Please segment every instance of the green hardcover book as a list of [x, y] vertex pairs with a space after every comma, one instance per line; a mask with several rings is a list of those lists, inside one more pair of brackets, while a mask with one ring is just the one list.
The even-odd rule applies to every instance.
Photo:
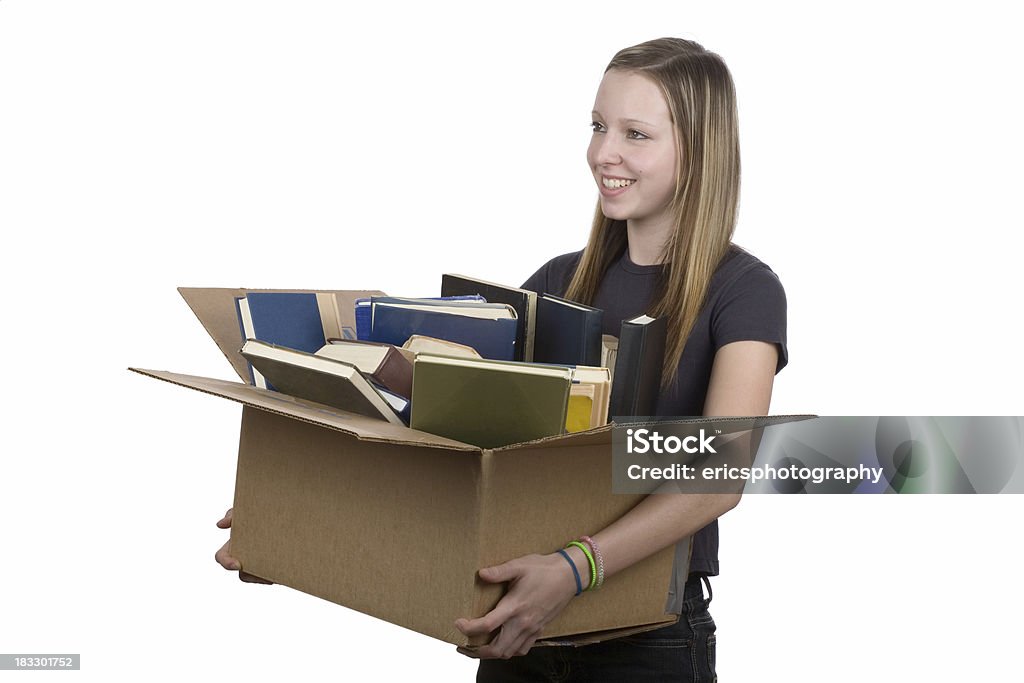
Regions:
[[493, 448], [563, 433], [572, 376], [572, 368], [441, 356], [419, 355], [414, 364], [411, 427], [484, 448]]

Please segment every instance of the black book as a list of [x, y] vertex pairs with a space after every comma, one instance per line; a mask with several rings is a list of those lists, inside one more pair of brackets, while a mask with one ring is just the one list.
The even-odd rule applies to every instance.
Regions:
[[660, 387], [667, 334], [667, 318], [656, 319], [643, 315], [621, 323], [609, 408], [609, 417], [651, 416], [655, 413]]
[[573, 365], [600, 366], [602, 347], [602, 331], [603, 311], [549, 294], [542, 294], [537, 301], [536, 327], [534, 343], [534, 362]]
[[442, 279], [441, 296], [445, 297], [477, 294], [483, 297], [487, 302], [507, 304], [516, 311], [518, 325], [515, 344], [514, 361], [533, 361], [534, 330], [536, 318], [536, 308], [537, 294], [528, 290], [506, 286], [458, 274], [443, 274]]

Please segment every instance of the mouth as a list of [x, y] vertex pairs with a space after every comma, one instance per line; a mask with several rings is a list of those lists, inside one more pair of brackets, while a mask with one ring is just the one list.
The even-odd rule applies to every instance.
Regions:
[[636, 182], [636, 179], [614, 178], [602, 176], [601, 181], [602, 186], [607, 189], [612, 190], [625, 188], [630, 186]]

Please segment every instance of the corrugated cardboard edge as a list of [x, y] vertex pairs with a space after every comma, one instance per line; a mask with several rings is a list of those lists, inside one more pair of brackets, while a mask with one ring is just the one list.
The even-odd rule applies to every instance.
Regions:
[[504, 446], [492, 450], [497, 453], [526, 449], [560, 447], [566, 445], [566, 440], [571, 438], [574, 445], [586, 446], [612, 443], [612, 432], [617, 427], [626, 427], [670, 425], [684, 424], [703, 425], [713, 424], [722, 429], [723, 433], [743, 432], [753, 429], [802, 420], [813, 419], [817, 415], [773, 415], [754, 417], [685, 417], [635, 422], [631, 422], [627, 425], [611, 422], [606, 425], [568, 434], [554, 435]]
[[667, 613], [665, 621], [639, 626], [617, 629], [613, 629], [580, 634], [570, 637], [565, 637], [548, 640], [542, 639], [537, 641], [535, 645], [546, 646], [580, 646], [593, 644], [613, 639], [650, 631], [676, 623], [681, 615]]
[[[477, 501], [476, 537], [474, 539], [477, 556], [476, 564], [479, 569], [488, 565], [487, 559], [483, 557], [483, 539], [491, 537], [495, 534], [494, 521], [489, 515], [485, 514], [490, 507], [483, 503], [490, 498], [490, 486], [493, 480], [494, 449], [487, 449], [481, 452], [479, 478], [476, 489]], [[473, 615], [483, 615], [495, 607], [505, 593], [506, 584], [496, 584], [483, 581], [478, 574], [474, 578], [476, 589], [473, 602], [466, 613]], [[472, 650], [491, 641], [491, 635], [478, 636], [467, 640], [465, 635], [453, 628], [452, 633], [455, 642], [463, 641], [465, 647]]]
[[[534, 647], [566, 646], [577, 647], [599, 643], [614, 639], [646, 632], [665, 627], [676, 623], [681, 616], [676, 614], [666, 614], [666, 619], [661, 622], [638, 626], [590, 632], [572, 636], [549, 639], [539, 639], [534, 643]], [[480, 646], [459, 646], [458, 649], [474, 656], [478, 653]]]
[[343, 411], [275, 392], [240, 383], [162, 371], [133, 368], [128, 369], [139, 374], [204, 393], [234, 401], [255, 408], [351, 435], [361, 440], [454, 450], [479, 453], [479, 448], [442, 437]]
[[[243, 341], [234, 300], [251, 292], [321, 293], [340, 295], [347, 300], [353, 301], [357, 298], [385, 295], [378, 290], [330, 290], [219, 288], [179, 287], [178, 291], [241, 379], [246, 382], [249, 376], [247, 361], [239, 353]], [[354, 310], [350, 312], [347, 308], [339, 313], [353, 316], [352, 324], [354, 327]]]

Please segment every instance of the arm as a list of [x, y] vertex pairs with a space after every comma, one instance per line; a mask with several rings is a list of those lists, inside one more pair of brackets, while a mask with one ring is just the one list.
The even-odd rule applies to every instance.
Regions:
[[[482, 579], [492, 582], [509, 582], [508, 592], [491, 612], [477, 619], [460, 619], [455, 624], [465, 635], [479, 635], [501, 629], [491, 643], [480, 648], [478, 656], [506, 658], [527, 652], [541, 633], [543, 627], [555, 618], [574, 596], [575, 586], [571, 571], [561, 554], [525, 556], [479, 572]], [[592, 536], [602, 550], [606, 578], [697, 531], [735, 506], [741, 498], [739, 494], [650, 495], [624, 516]], [[714, 416], [751, 416], [767, 414], [777, 361], [777, 346], [765, 342], [743, 341], [725, 345], [716, 353], [703, 414]], [[583, 552], [575, 547], [567, 551], [583, 577], [590, 573]]]

